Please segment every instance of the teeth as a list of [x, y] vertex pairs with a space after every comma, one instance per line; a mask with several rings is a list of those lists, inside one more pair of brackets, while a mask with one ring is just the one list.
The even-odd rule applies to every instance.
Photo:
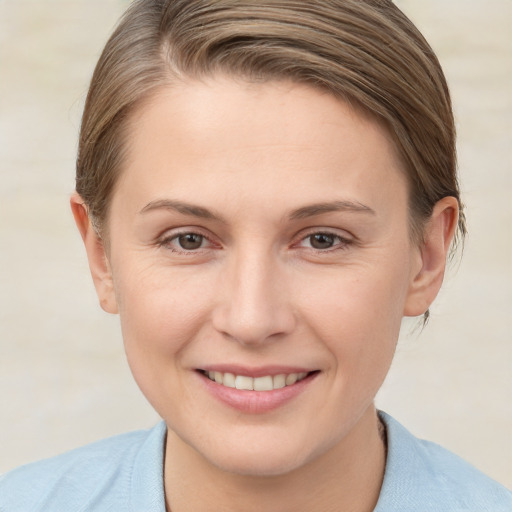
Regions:
[[259, 391], [268, 391], [273, 389], [273, 380], [271, 376], [266, 376], [262, 377], [254, 378], [254, 390]]
[[241, 390], [270, 391], [274, 389], [280, 389], [286, 386], [292, 385], [306, 377], [309, 373], [305, 372], [286, 374], [281, 374], [273, 376], [266, 376], [254, 378], [241, 375], [235, 375], [231, 373], [224, 373], [216, 371], [204, 372], [211, 380], [224, 386]]
[[275, 389], [279, 389], [285, 387], [286, 383], [286, 376], [285, 374], [282, 374], [274, 376], [273, 381], [273, 388]]
[[293, 373], [286, 376], [285, 381], [286, 386], [293, 385], [298, 379], [298, 374], [294, 373]]
[[250, 377], [244, 376], [236, 376], [235, 381], [235, 385], [236, 389], [241, 390], [253, 390], [254, 388], [254, 379]]
[[225, 373], [223, 377], [223, 385], [229, 387], [234, 388], [236, 387], [235, 382], [235, 375], [234, 375], [230, 373]]

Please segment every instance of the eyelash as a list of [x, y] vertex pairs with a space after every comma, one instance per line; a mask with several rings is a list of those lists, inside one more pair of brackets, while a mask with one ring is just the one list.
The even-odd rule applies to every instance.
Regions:
[[299, 242], [298, 245], [308, 240], [311, 242], [311, 239], [316, 236], [322, 236], [330, 238], [333, 240], [333, 245], [330, 247], [322, 249], [315, 248], [310, 246], [306, 248], [320, 254], [324, 254], [339, 250], [345, 250], [354, 243], [354, 240], [340, 235], [327, 230], [322, 230], [318, 231], [313, 231], [302, 237]]
[[193, 250], [189, 250], [182, 248], [174, 247], [171, 245], [174, 241], [178, 241], [180, 237], [183, 237], [189, 235], [194, 235], [202, 238], [201, 245], [206, 241], [213, 245], [215, 245], [213, 241], [208, 237], [204, 234], [200, 232], [192, 230], [186, 230], [164, 237], [158, 241], [158, 246], [163, 247], [169, 249], [174, 253], [188, 255], [192, 255], [196, 254], [200, 251], [206, 249], [203, 247]]
[[[318, 254], [324, 254], [339, 250], [346, 250], [349, 246], [354, 244], [354, 240], [340, 235], [327, 230], [321, 230], [317, 231], [313, 231], [300, 238], [300, 240], [292, 245], [294, 247], [300, 247], [305, 241], [310, 240], [316, 236], [323, 236], [333, 239], [333, 246], [322, 249], [315, 248], [310, 246], [305, 248]], [[199, 247], [196, 249], [185, 249], [170, 245], [178, 241], [180, 237], [191, 235], [201, 237], [201, 246], [205, 241], [215, 246], [216, 244], [207, 236], [200, 232], [192, 230], [185, 230], [180, 232], [164, 237], [157, 242], [157, 246], [166, 248], [170, 250], [174, 253], [188, 255], [195, 255], [208, 247]]]

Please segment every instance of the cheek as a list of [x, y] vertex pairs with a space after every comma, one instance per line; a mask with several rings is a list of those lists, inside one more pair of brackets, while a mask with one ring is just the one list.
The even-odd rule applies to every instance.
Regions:
[[211, 299], [207, 294], [208, 287], [200, 276], [191, 277], [189, 272], [174, 272], [170, 269], [146, 269], [139, 271], [134, 271], [132, 266], [132, 271], [120, 276], [115, 285], [118, 302], [124, 341], [128, 358], [137, 366], [145, 365], [156, 367], [164, 358], [178, 357], [183, 347], [195, 336], [207, 317]]
[[[187, 406], [168, 406], [175, 399], [186, 404], [194, 401], [185, 399], [189, 394], [182, 381], [183, 369], [183, 355], [194, 341], [199, 338], [198, 333], [206, 324], [212, 299], [205, 292], [204, 279], [193, 279], [179, 272], [172, 272], [160, 269], [156, 271], [146, 270], [139, 272], [132, 269], [124, 275], [119, 275], [116, 285], [123, 338], [127, 360], [134, 378], [142, 392], [157, 411], [164, 417], [168, 418], [170, 409], [176, 412], [186, 410]], [[169, 389], [173, 389], [173, 394], [169, 397]]]
[[302, 310], [307, 324], [315, 332], [315, 336], [322, 341], [333, 357], [336, 369], [348, 376], [358, 372], [360, 378], [375, 376], [378, 380], [384, 376], [393, 356], [401, 325], [403, 305], [405, 297], [406, 281], [401, 273], [392, 266], [388, 268], [377, 267], [378, 273], [370, 268], [352, 269], [343, 269], [332, 273], [331, 279], [324, 279], [322, 283], [316, 282], [314, 287], [309, 285]]

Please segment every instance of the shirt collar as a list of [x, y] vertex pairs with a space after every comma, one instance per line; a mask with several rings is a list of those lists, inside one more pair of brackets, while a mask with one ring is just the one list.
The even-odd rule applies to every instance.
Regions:
[[167, 429], [165, 422], [162, 421], [152, 429], [145, 441], [141, 446], [134, 461], [134, 466], [132, 472], [132, 479], [130, 487], [130, 501], [132, 512], [166, 512], [164, 485], [164, 464], [165, 442]]

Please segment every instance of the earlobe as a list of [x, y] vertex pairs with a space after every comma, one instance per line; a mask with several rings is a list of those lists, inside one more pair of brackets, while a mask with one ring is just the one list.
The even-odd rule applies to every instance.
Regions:
[[118, 309], [114, 289], [112, 275], [103, 240], [101, 238], [94, 228], [88, 214], [87, 208], [79, 194], [75, 193], [71, 196], [70, 203], [75, 222], [83, 240], [87, 255], [91, 273], [101, 307], [107, 312], [114, 314], [118, 313]]
[[426, 312], [439, 292], [444, 277], [448, 252], [457, 227], [459, 206], [456, 198], [449, 196], [438, 201], [434, 207], [432, 215], [425, 228], [423, 244], [418, 248], [419, 265], [411, 277], [410, 285], [404, 309], [404, 316], [419, 316]]

